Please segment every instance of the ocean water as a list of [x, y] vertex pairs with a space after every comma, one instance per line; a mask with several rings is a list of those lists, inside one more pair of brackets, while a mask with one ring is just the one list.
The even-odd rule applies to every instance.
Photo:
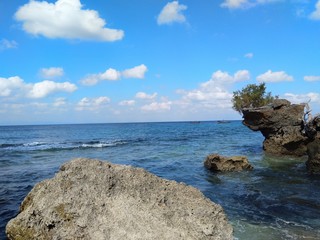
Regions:
[[[161, 177], [186, 183], [199, 189], [211, 200], [223, 206], [230, 222], [233, 226], [235, 239], [251, 240], [290, 239], [320, 239], [320, 177], [308, 175], [305, 169], [306, 158], [278, 157], [266, 155], [262, 148], [263, 136], [258, 132], [253, 132], [247, 128], [239, 121], [234, 121], [227, 123], [208, 122], [194, 123], [189, 122], [171, 123], [142, 123], [108, 124], [58, 125], [32, 126], [0, 126], [0, 239], [5, 239], [5, 224], [17, 214], [21, 202], [34, 185], [41, 180], [53, 177], [62, 163], [77, 157], [97, 158], [119, 164], [125, 164], [141, 167]], [[254, 167], [253, 171], [226, 173], [212, 173], [204, 168], [203, 163], [206, 156], [212, 153], [216, 153], [227, 156], [236, 155], [246, 155]]]

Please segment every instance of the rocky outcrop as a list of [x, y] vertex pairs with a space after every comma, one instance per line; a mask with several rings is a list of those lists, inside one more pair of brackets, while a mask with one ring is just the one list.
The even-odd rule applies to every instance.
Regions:
[[35, 186], [23, 201], [18, 216], [10, 221], [6, 227], [6, 233], [9, 239], [117, 239], [219, 239], [223, 240], [232, 239], [232, 227], [228, 222], [221, 206], [213, 203], [198, 190], [184, 184], [162, 179], [142, 169], [112, 164], [96, 160], [84, 159], [75, 159], [61, 166], [60, 170], [54, 178], [40, 182]]
[[284, 99], [276, 99], [273, 104], [258, 108], [243, 109], [243, 124], [255, 131], [260, 131], [265, 138], [263, 145], [265, 151], [271, 153], [277, 154], [301, 156], [306, 154], [307, 148], [307, 144], [312, 140], [304, 134], [304, 112], [305, 104], [292, 104], [288, 101]]
[[[275, 154], [301, 156], [308, 154], [307, 168], [310, 173], [320, 173], [320, 115], [312, 117], [309, 109], [308, 104], [292, 104], [288, 101], [284, 99], [276, 99], [271, 105], [258, 108], [243, 109], [243, 124], [255, 131], [260, 131], [265, 138], [263, 145], [264, 151]], [[307, 110], [305, 113], [305, 107]]]
[[248, 170], [252, 170], [253, 168], [246, 157], [244, 156], [223, 157], [217, 154], [212, 154], [207, 156], [204, 162], [204, 166], [208, 169], [212, 171], [219, 171], [223, 172], [228, 171], [237, 171]]
[[320, 140], [318, 139], [316, 139], [316, 140], [308, 144], [307, 148], [308, 158], [306, 165], [309, 172], [315, 174], [320, 174]]

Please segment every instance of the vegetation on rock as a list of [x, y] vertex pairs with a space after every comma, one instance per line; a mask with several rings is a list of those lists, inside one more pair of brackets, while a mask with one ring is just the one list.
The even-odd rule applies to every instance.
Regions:
[[232, 101], [233, 105], [232, 108], [242, 114], [244, 108], [252, 108], [261, 107], [273, 102], [276, 97], [272, 97], [271, 92], [266, 93], [266, 88], [265, 83], [260, 83], [259, 85], [253, 84], [249, 84], [241, 90], [240, 90], [233, 92], [233, 96]]

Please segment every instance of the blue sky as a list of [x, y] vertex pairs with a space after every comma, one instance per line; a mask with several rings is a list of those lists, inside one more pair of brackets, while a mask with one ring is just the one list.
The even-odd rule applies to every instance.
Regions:
[[240, 115], [231, 108], [232, 92], [252, 83], [265, 82], [269, 91], [294, 103], [310, 102], [314, 114], [320, 112], [320, 0], [313, 1], [303, 0], [237, 0], [169, 1], [157, 0], [153, 1], [141, 0], [132, 1], [124, 0], [63, 0], [53, 1], [1, 0], [0, 7], [0, 125], [15, 124], [72, 123], [158, 121], [241, 119]]

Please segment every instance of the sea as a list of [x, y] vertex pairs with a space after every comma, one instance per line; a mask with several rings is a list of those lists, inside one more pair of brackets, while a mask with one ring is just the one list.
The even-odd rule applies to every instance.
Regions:
[[[305, 165], [306, 157], [299, 158], [274, 156], [266, 154], [263, 150], [262, 145], [264, 139], [260, 132], [254, 132], [243, 125], [241, 121], [209, 121], [207, 122], [176, 122], [142, 123], [92, 124], [21, 126], [0, 126], [0, 239], [6, 239], [5, 228], [7, 222], [18, 214], [20, 204], [35, 184], [40, 181], [53, 177], [63, 163], [75, 158], [81, 157], [97, 159], [117, 164], [124, 164], [142, 168], [158, 176], [168, 179], [186, 183], [197, 188], [208, 198], [221, 205], [234, 229], [234, 239], [248, 240], [297, 239], [320, 239], [320, 176], [307, 174]], [[215, 173], [205, 169], [203, 163], [207, 155], [215, 153], [225, 156], [243, 155], [247, 156], [254, 169], [250, 171], [221, 173]]]

